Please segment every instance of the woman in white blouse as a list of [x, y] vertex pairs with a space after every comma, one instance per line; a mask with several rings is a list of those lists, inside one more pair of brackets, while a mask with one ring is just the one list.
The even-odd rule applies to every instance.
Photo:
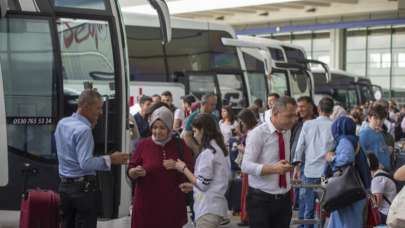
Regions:
[[188, 169], [184, 162], [178, 160], [176, 163], [176, 169], [184, 174], [191, 183], [184, 183], [179, 186], [183, 192], [194, 191], [194, 205], [196, 228], [215, 228], [219, 226], [223, 218], [227, 216], [227, 201], [225, 196], [228, 186], [230, 175], [230, 166], [227, 149], [224, 143], [222, 134], [220, 133], [214, 120], [210, 114], [200, 114], [192, 123], [194, 137], [198, 142], [200, 146], [200, 152], [196, 160], [194, 174]]
[[231, 106], [224, 106], [223, 108], [222, 106], [221, 115], [222, 119], [219, 122], [220, 129], [222, 134], [224, 138], [225, 145], [226, 145], [228, 149], [229, 140], [232, 136], [232, 130], [237, 128], [238, 124], [238, 122], [234, 119], [236, 119], [233, 111]]

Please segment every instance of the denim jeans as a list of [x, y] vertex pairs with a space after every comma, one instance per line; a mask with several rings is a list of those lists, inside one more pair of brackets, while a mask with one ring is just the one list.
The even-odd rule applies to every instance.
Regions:
[[[315, 204], [316, 194], [313, 188], [301, 188], [300, 191], [300, 212], [299, 210], [300, 216], [298, 216], [302, 219], [313, 219], [315, 214]], [[302, 175], [302, 180], [304, 184], [318, 184], [322, 181], [321, 180], [320, 178], [309, 178], [304, 176], [306, 175]], [[316, 226], [314, 225], [301, 225], [298, 227], [303, 228], [313, 228]]]

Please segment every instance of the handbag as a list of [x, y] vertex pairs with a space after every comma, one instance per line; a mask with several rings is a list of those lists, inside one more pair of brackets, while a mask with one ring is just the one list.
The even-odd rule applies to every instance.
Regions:
[[372, 194], [367, 194], [368, 201], [367, 206], [367, 228], [372, 228], [380, 224], [381, 224], [381, 218], [380, 213], [378, 209], [378, 207], [375, 196]]
[[322, 198], [321, 205], [327, 212], [331, 212], [348, 206], [366, 197], [366, 192], [354, 164], [340, 168], [340, 170], [335, 172], [333, 176], [327, 179], [327, 181], [323, 183], [325, 190], [325, 192]]
[[389, 211], [387, 218], [387, 222], [386, 223], [389, 228], [401, 228], [405, 227], [405, 188], [402, 188], [402, 189], [397, 195], [392, 202]]

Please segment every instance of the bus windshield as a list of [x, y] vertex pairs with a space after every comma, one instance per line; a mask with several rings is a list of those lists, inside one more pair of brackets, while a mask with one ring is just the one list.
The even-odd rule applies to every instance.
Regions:
[[267, 96], [268, 90], [266, 85], [268, 81], [264, 71], [264, 66], [263, 62], [252, 56], [247, 53], [243, 52], [243, 55], [246, 66], [246, 69], [247, 79], [251, 95], [251, 99], [250, 102], [253, 103], [257, 98], [262, 99], [262, 101], [266, 101], [267, 100]]
[[167, 75], [172, 75], [178, 72], [185, 72], [189, 71], [198, 72], [212, 72], [218, 70], [236, 70], [240, 71], [240, 65], [236, 49], [231, 47], [222, 46], [221, 37], [231, 37], [227, 32], [223, 31], [196, 30], [190, 29], [173, 29], [173, 34], [172, 41], [165, 47], [161, 45], [159, 28], [153, 27], [131, 26], [126, 26], [128, 44], [129, 48], [130, 72], [130, 77], [131, 81], [171, 81], [171, 78], [167, 78]]

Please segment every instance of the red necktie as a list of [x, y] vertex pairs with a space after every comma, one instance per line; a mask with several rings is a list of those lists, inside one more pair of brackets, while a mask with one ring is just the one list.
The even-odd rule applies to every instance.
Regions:
[[[279, 160], [285, 160], [285, 145], [283, 135], [280, 131], [276, 131], [277, 135], [278, 135], [279, 153]], [[279, 187], [282, 188], [286, 188], [287, 186], [286, 175], [280, 175], [279, 178]]]

